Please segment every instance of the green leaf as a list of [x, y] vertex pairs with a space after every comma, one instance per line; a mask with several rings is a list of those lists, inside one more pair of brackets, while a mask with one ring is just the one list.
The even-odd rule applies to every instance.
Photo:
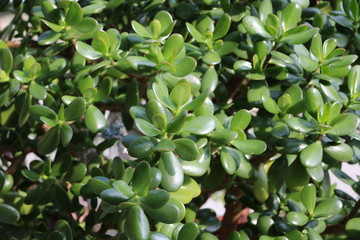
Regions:
[[[26, 94], [25, 92], [25, 98], [21, 105], [22, 105], [21, 108], [19, 115], [18, 121], [18, 125], [21, 127], [26, 123], [30, 115], [30, 113], [29, 111], [31, 106], [32, 98], [30, 94]], [[1, 187], [1, 183], [0, 185]]]
[[301, 152], [300, 157], [301, 163], [307, 168], [314, 168], [318, 166], [322, 163], [323, 151], [322, 145], [320, 141], [318, 141], [309, 145]]
[[178, 56], [182, 49], [184, 45], [184, 41], [183, 37], [179, 34], [172, 34], [166, 41], [162, 52], [164, 57], [166, 61], [170, 63], [174, 63], [176, 57]]
[[95, 133], [101, 131], [105, 128], [106, 124], [106, 120], [104, 116], [100, 110], [93, 105], [90, 105], [87, 109], [85, 115], [85, 124], [86, 126], [91, 132]]
[[220, 157], [221, 163], [224, 169], [229, 175], [233, 175], [236, 171], [237, 169], [237, 165], [235, 160], [232, 155], [227, 148], [228, 147], [222, 147]]
[[112, 184], [115, 189], [123, 195], [129, 198], [131, 198], [134, 194], [133, 190], [131, 188], [126, 182], [122, 180], [117, 180], [119, 181], [116, 181]]
[[1, 211], [0, 218], [0, 222], [7, 224], [13, 224], [19, 220], [20, 219], [20, 215], [18, 211], [13, 207], [9, 205], [0, 203], [0, 213]]
[[162, 174], [161, 186], [166, 190], [170, 192], [174, 192], [180, 189], [181, 185], [183, 184], [184, 178], [183, 170], [182, 169], [179, 160], [175, 155], [173, 152], [162, 152], [161, 155], [158, 167]]
[[80, 22], [83, 16], [83, 14], [81, 8], [81, 6], [76, 2], [70, 1], [69, 0], [68, 5], [69, 3], [67, 11], [65, 18], [65, 21], [67, 25], [72, 26], [70, 25], [74, 25]]
[[61, 32], [64, 28], [64, 26], [61, 26], [57, 24], [55, 24], [46, 20], [42, 19], [40, 20], [46, 24], [46, 25], [54, 31], [57, 32]]
[[204, 37], [192, 24], [188, 23], [186, 23], [186, 25], [187, 29], [192, 36], [197, 42], [201, 43], [205, 43], [206, 41], [205, 35]]
[[39, 140], [38, 145], [38, 150], [39, 154], [44, 155], [53, 152], [57, 147], [59, 143], [60, 139], [60, 128], [61, 127], [57, 126], [53, 128], [52, 128], [46, 133], [44, 137]]
[[209, 133], [213, 131], [215, 129], [216, 123], [213, 117], [209, 116], [200, 116], [185, 122], [183, 126], [180, 131], [181, 132], [188, 132], [194, 134], [200, 135], [204, 135]]
[[308, 221], [308, 217], [304, 214], [299, 212], [290, 211], [292, 212], [288, 212], [286, 216], [286, 220], [293, 225], [297, 226], [301, 226], [305, 225]]
[[90, 179], [87, 184], [87, 185], [91, 191], [92, 192], [96, 194], [96, 195], [100, 195], [104, 190], [112, 188], [111, 187], [111, 185], [109, 183], [109, 179], [108, 179], [104, 177], [96, 177], [91, 179]]
[[154, 148], [155, 144], [150, 138], [145, 136], [142, 136], [137, 138], [131, 142], [128, 148], [129, 155], [130, 155], [137, 158], [143, 158], [147, 157], [150, 153], [154, 151], [153, 146]]
[[169, 202], [160, 208], [156, 209], [144, 207], [145, 212], [155, 220], [160, 222], [169, 224], [174, 223], [181, 221], [183, 218], [185, 214], [185, 208], [182, 204], [182, 203], [175, 199], [171, 198], [170, 198]]
[[103, 56], [103, 53], [95, 50], [94, 48], [87, 44], [83, 42], [79, 41], [76, 44], [76, 49], [81, 55], [90, 60], [95, 60]]
[[0, 40], [0, 70], [3, 70], [8, 76], [13, 66], [13, 58], [10, 50], [7, 45], [4, 41]]
[[288, 35], [286, 36], [281, 38], [281, 42], [285, 42], [287, 43], [296, 45], [297, 44], [301, 44], [305, 43], [311, 39], [319, 30], [318, 28], [313, 28], [309, 29], [304, 32]]
[[[75, 182], [81, 181], [84, 177], [87, 171], [86, 165], [84, 163], [78, 162], [73, 162], [73, 163], [71, 167], [67, 172], [64, 178], [65, 179], [68, 181]], [[100, 195], [100, 192], [99, 193]]]
[[155, 151], [163, 152], [166, 151], [171, 151], [175, 150], [176, 146], [171, 140], [167, 139], [161, 139], [160, 141], [154, 148]]
[[176, 147], [175, 151], [179, 156], [181, 159], [191, 161], [197, 159], [199, 154], [199, 151], [195, 143], [195, 142], [190, 139], [186, 138], [182, 138], [174, 140], [173, 139], [173, 143], [174, 143]]
[[268, 15], [273, 13], [273, 9], [271, 0], [265, 0], [261, 2], [259, 9], [259, 14], [260, 20], [265, 24], [268, 17]]
[[152, 124], [145, 120], [140, 118], [137, 118], [134, 120], [137, 127], [142, 133], [148, 136], [156, 136], [160, 134], [160, 130], [159, 130]]
[[199, 108], [204, 102], [210, 93], [210, 89], [207, 89], [204, 91], [198, 96], [193, 100], [182, 107], [182, 110], [185, 111], [191, 111]]
[[202, 78], [201, 87], [201, 91], [204, 91], [208, 89], [211, 91], [209, 92], [213, 92], [217, 86], [218, 82], [218, 75], [216, 71], [214, 66], [209, 66], [209, 67], [205, 73]]
[[177, 77], [184, 77], [188, 75], [194, 71], [196, 67], [197, 63], [195, 59], [191, 57], [185, 57], [180, 60], [176, 62], [175, 62], [174, 66], [176, 70], [172, 75], [176, 76]]
[[113, 205], [117, 205], [123, 202], [128, 200], [129, 198], [118, 191], [114, 188], [110, 188], [101, 192], [100, 197], [100, 198], [108, 203]]
[[179, 131], [180, 131], [184, 124], [186, 119], [186, 113], [187, 112], [183, 111], [168, 123], [166, 131], [170, 133], [175, 133]]
[[142, 161], [136, 166], [132, 181], [132, 185], [134, 192], [138, 195], [143, 197], [147, 195], [151, 178], [150, 166], [147, 162], [143, 161]]
[[130, 239], [148, 239], [150, 235], [150, 227], [149, 222], [143, 210], [140, 206], [132, 206], [129, 211], [125, 222], [125, 227], [127, 230], [127, 235], [128, 235]]
[[182, 106], [188, 102], [191, 96], [191, 87], [189, 83], [185, 80], [180, 80], [174, 87], [171, 92], [170, 95], [170, 99], [174, 104], [174, 105], [178, 107], [178, 108]]
[[360, 67], [359, 65], [355, 65], [351, 70], [348, 76], [347, 86], [350, 91], [350, 94], [352, 98], [356, 97], [356, 96], [360, 95]]
[[71, 127], [67, 124], [65, 123], [61, 123], [60, 125], [59, 123], [60, 129], [60, 136], [62, 144], [64, 147], [68, 145], [71, 140], [73, 136], [73, 131]]
[[346, 113], [340, 115], [330, 122], [332, 127], [328, 130], [327, 129], [326, 133], [340, 136], [343, 135], [347, 135], [353, 132], [358, 127], [359, 123], [359, 118], [357, 115], [350, 113]]
[[241, 130], [245, 130], [247, 128], [251, 121], [252, 116], [251, 115], [247, 110], [242, 109], [234, 114], [230, 123], [231, 129]]
[[325, 220], [338, 215], [341, 211], [343, 207], [343, 204], [339, 199], [335, 198], [331, 198], [323, 200], [315, 207], [315, 208], [313, 216], [315, 217], [313, 218], [321, 219]]
[[338, 161], [345, 162], [350, 161], [353, 157], [354, 154], [352, 149], [348, 144], [344, 143], [337, 143], [339, 144], [334, 144], [328, 145], [324, 147], [324, 151], [329, 157]]
[[238, 137], [238, 133], [236, 131], [228, 129], [221, 129], [214, 131], [212, 134], [212, 141], [220, 145], [225, 145], [230, 143], [230, 142]]
[[264, 93], [261, 97], [264, 107], [267, 111], [273, 114], [277, 114], [280, 113], [281, 110], [280, 109], [276, 103], [269, 95], [265, 94]]
[[35, 98], [40, 100], [44, 100], [45, 99], [47, 95], [47, 91], [46, 91], [45, 87], [39, 84], [34, 81], [32, 81], [29, 87], [29, 91], [31, 95]]
[[297, 26], [297, 24], [301, 19], [301, 15], [302, 11], [300, 5], [299, 5], [295, 3], [290, 3], [282, 10], [281, 21], [282, 28], [286, 31]]
[[307, 71], [310, 72], [314, 72], [319, 66], [317, 62], [308, 57], [304, 55], [300, 55], [299, 58], [300, 65]]
[[214, 41], [223, 37], [226, 35], [230, 27], [231, 23], [231, 19], [229, 15], [225, 13], [225, 14], [222, 15], [216, 25], [213, 33], [213, 37], [212, 40]]
[[136, 21], [135, 20], [131, 21], [131, 23], [132, 27], [136, 33], [143, 37], [152, 38], [152, 34], [143, 26], [139, 23]]
[[301, 198], [302, 202], [309, 213], [311, 215], [313, 214], [316, 202], [316, 189], [315, 185], [311, 184], [307, 184], [309, 185], [305, 186], [301, 193]]
[[356, 217], [348, 220], [345, 226], [346, 235], [352, 239], [357, 239], [360, 233], [360, 228], [359, 230], [360, 222], [360, 218], [358, 217]]
[[58, 220], [55, 226], [55, 229], [59, 231], [65, 235], [66, 239], [67, 240], [72, 240], [73, 238], [72, 230], [68, 222], [64, 220]]
[[146, 197], [141, 198], [141, 200], [142, 204], [146, 206], [148, 208], [157, 209], [163, 207], [169, 201], [170, 197], [169, 193], [166, 191], [162, 189], [158, 189], [154, 190], [150, 190], [146, 196]]
[[107, 33], [102, 30], [99, 30], [94, 33], [91, 45], [94, 50], [99, 52], [105, 55], [108, 53], [110, 46], [110, 40], [108, 35], [107, 34]]
[[221, 58], [219, 54], [216, 51], [212, 50], [208, 52], [203, 56], [202, 60], [204, 60], [202, 61], [210, 65], [215, 65], [220, 63], [221, 62]]
[[301, 118], [297, 117], [293, 117], [287, 120], [286, 119], [286, 123], [290, 126], [289, 127], [296, 131], [298, 131], [302, 133], [307, 133], [313, 131], [314, 131], [314, 129], [315, 125]]
[[323, 52], [322, 39], [320, 34], [318, 33], [312, 38], [311, 45], [310, 49], [312, 53], [317, 59], [321, 60], [323, 57]]
[[[264, 164], [260, 164], [257, 172], [258, 173], [257, 178], [254, 183], [253, 188], [253, 192], [256, 199], [258, 201], [262, 203], [267, 200], [269, 196], [268, 187], [268, 178], [264, 168]], [[258, 221], [259, 224], [263, 225], [263, 222], [262, 224], [260, 218]], [[260, 223], [259, 221], [260, 219]]]
[[181, 229], [178, 235], [177, 239], [180, 240], [195, 240], [199, 233], [198, 227], [196, 223], [190, 222], [188, 223], [186, 223]]
[[266, 143], [260, 140], [249, 140], [243, 141], [235, 140], [230, 143], [234, 146], [241, 152], [245, 154], [255, 154], [257, 155], [263, 153], [266, 149], [267, 146]]
[[264, 38], [271, 38], [271, 35], [265, 30], [264, 26], [260, 20], [259, 18], [252, 16], [245, 16], [242, 22], [247, 32], [252, 35], [258, 36]]
[[83, 115], [85, 111], [86, 103], [84, 98], [80, 97], [78, 97], [71, 102], [65, 110], [64, 113], [64, 120], [67, 121], [76, 121], [80, 120]]

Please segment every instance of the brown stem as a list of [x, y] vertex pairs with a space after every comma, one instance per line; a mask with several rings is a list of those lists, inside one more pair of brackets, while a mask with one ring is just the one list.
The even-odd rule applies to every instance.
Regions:
[[348, 221], [354, 217], [355, 217], [356, 214], [360, 208], [360, 200], [358, 200], [355, 205], [352, 209], [348, 216], [347, 217], [344, 221], [344, 223], [348, 222]]
[[21, 166], [24, 161], [25, 158], [27, 154], [31, 152], [33, 150], [29, 147], [26, 147], [23, 151], [21, 155], [12, 159], [12, 163], [10, 167], [6, 170], [6, 174], [7, 173], [11, 175], [15, 174], [20, 166]]
[[[225, 209], [226, 209], [225, 213], [223, 217], [222, 225], [218, 232], [219, 236], [221, 240], [226, 239], [229, 234], [233, 231], [237, 231], [238, 221], [242, 216], [243, 204], [237, 201], [232, 201], [234, 202], [229, 202], [225, 204]], [[236, 198], [240, 198], [243, 194], [243, 193], [240, 188], [235, 185], [233, 186], [227, 190], [227, 193], [234, 195]]]

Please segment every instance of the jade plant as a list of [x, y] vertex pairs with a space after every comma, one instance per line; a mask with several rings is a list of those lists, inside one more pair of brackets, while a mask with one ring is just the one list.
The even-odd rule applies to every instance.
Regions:
[[[360, 177], [354, 179], [340, 169], [345, 164], [360, 166], [360, 62], [359, 3], [355, 0], [312, 1], [306, 0], [259, 0], [255, 1], [203, 0], [196, 1], [134, 0], [2, 0], [0, 4], [0, 11], [13, 19], [0, 32], [0, 239], [35, 239], [204, 240], [279, 240], [360, 239]], [[220, 217], [217, 210], [201, 207], [215, 193], [223, 193], [224, 215]], [[353, 194], [346, 192], [330, 180], [330, 173], [351, 187]], [[121, 126], [113, 126], [110, 118], [114, 116]], [[108, 149], [118, 149], [122, 154], [110, 154]]]

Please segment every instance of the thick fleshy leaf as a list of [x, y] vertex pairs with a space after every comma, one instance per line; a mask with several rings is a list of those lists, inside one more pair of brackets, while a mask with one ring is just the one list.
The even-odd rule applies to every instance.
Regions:
[[227, 14], [223, 14], [217, 23], [214, 30], [213, 35], [213, 40], [216, 40], [221, 38], [225, 36], [227, 33], [230, 27], [231, 23], [231, 19], [229, 15]]
[[197, 63], [195, 59], [191, 57], [185, 57], [180, 60], [176, 62], [175, 62], [174, 66], [176, 70], [176, 71], [172, 73], [174, 76], [179, 77], [184, 77], [188, 75], [193, 72], [196, 67]]
[[43, 155], [53, 152], [57, 147], [59, 143], [60, 139], [60, 127], [57, 126], [57, 127], [52, 128], [46, 133], [44, 137], [39, 140], [38, 145], [38, 149], [39, 153]]
[[167, 139], [161, 139], [160, 141], [154, 148], [155, 151], [163, 152], [164, 151], [171, 151], [175, 150], [176, 146], [171, 140]]
[[155, 190], [150, 190], [146, 196], [146, 197], [141, 198], [141, 201], [145, 206], [149, 208], [156, 209], [163, 207], [169, 201], [170, 197], [169, 193], [166, 191], [162, 189], [157, 189]]
[[311, 184], [309, 184], [302, 190], [301, 194], [301, 198], [302, 202], [309, 213], [311, 215], [313, 214], [316, 202], [316, 189], [315, 185]]
[[103, 200], [110, 204], [117, 205], [129, 199], [130, 198], [126, 196], [122, 194], [122, 193], [118, 191], [114, 188], [110, 188], [101, 192], [100, 197]]
[[183, 132], [189, 132], [194, 134], [203, 135], [207, 134], [211, 132], [215, 129], [216, 123], [213, 117], [209, 116], [200, 116], [185, 122], [183, 126], [180, 131]]
[[67, 124], [65, 123], [61, 123], [60, 125], [59, 123], [60, 131], [60, 136], [63, 147], [64, 146], [68, 145], [71, 140], [73, 136], [73, 131], [71, 127]]
[[359, 227], [360, 225], [360, 218], [358, 217], [356, 217], [351, 219], [346, 223], [345, 228], [345, 229], [347, 236], [348, 236], [352, 239], [355, 239], [359, 237], [360, 231]]
[[100, 30], [95, 32], [93, 37], [91, 45], [94, 50], [99, 52], [105, 55], [108, 53], [110, 45], [110, 40], [107, 34], [107, 33], [102, 30]]
[[185, 204], [189, 203], [192, 199], [200, 195], [201, 191], [199, 184], [193, 179], [185, 175], [183, 184], [178, 191], [175, 192], [171, 192], [170, 195], [171, 197], [176, 199]]
[[183, 37], [179, 34], [174, 34], [170, 36], [166, 41], [162, 52], [164, 57], [166, 61], [170, 63], [174, 63], [175, 59], [177, 56], [181, 51], [184, 45], [184, 41]]
[[174, 104], [175, 106], [180, 107], [189, 101], [189, 100], [191, 96], [191, 87], [189, 83], [185, 80], [181, 80], [175, 85], [170, 94], [170, 99]]
[[264, 168], [264, 164], [260, 164], [257, 172], [258, 173], [257, 178], [254, 183], [254, 186], [253, 191], [254, 195], [257, 200], [258, 201], [262, 203], [263, 202], [267, 200], [269, 196], [268, 187], [268, 178]]
[[138, 129], [143, 133], [148, 136], [158, 136], [156, 135], [160, 134], [160, 130], [159, 130], [153, 125], [152, 124], [145, 120], [140, 118], [136, 118], [135, 121], [135, 123]]
[[78, 97], [72, 101], [64, 111], [64, 120], [67, 121], [75, 121], [80, 120], [83, 115], [85, 111], [86, 103], [84, 98], [80, 97]]
[[339, 199], [335, 198], [330, 198], [328, 199], [323, 200], [315, 207], [314, 214], [314, 218], [321, 219], [328, 219], [335, 216], [340, 213], [343, 207], [343, 203]]
[[101, 131], [105, 128], [106, 124], [106, 120], [104, 116], [100, 110], [93, 105], [90, 105], [86, 111], [85, 118], [85, 124], [88, 129], [92, 132], [95, 133]]
[[135, 193], [140, 196], [146, 196], [149, 188], [149, 185], [151, 178], [150, 166], [146, 161], [142, 161], [136, 166], [132, 181], [132, 186], [134, 190]]
[[4, 41], [0, 40], [0, 70], [3, 70], [8, 76], [13, 66], [13, 58], [11, 52], [8, 47], [6, 43]]
[[306, 133], [310, 132], [314, 130], [315, 125], [301, 118], [297, 117], [293, 117], [289, 119], [285, 122], [289, 125], [289, 127], [296, 131], [298, 131], [302, 133]]
[[162, 207], [158, 209], [155, 209], [144, 207], [145, 212], [155, 220], [163, 223], [167, 223], [169, 224], [178, 222], [182, 220], [185, 216], [185, 208], [183, 204], [178, 200], [174, 198], [170, 198], [169, 202], [167, 203]]
[[299, 57], [299, 61], [301, 65], [306, 71], [311, 72], [315, 71], [319, 66], [317, 62], [308, 57], [304, 55], [300, 55]]
[[186, 25], [187, 29], [196, 41], [201, 43], [205, 43], [206, 41], [205, 35], [204, 37], [192, 24], [188, 23], [186, 23]]
[[294, 28], [301, 19], [301, 15], [302, 11], [300, 5], [299, 5], [295, 3], [289, 3], [282, 11], [281, 20], [282, 28], [286, 31], [287, 31], [292, 28]]
[[230, 143], [234, 146], [241, 152], [245, 154], [258, 154], [256, 155], [263, 153], [266, 149], [267, 146], [266, 143], [260, 140], [249, 140], [243, 141], [235, 140]]
[[46, 91], [45, 87], [39, 84], [34, 81], [32, 81], [29, 87], [29, 91], [31, 95], [35, 98], [40, 100], [44, 100], [45, 99], [47, 95], [47, 91]]
[[9, 205], [0, 203], [0, 213], [1, 211], [0, 218], [0, 222], [7, 224], [13, 224], [19, 220], [20, 219], [20, 215], [18, 211], [13, 207]]
[[184, 179], [184, 175], [179, 160], [175, 155], [173, 152], [162, 152], [160, 158], [159, 167], [158, 167], [162, 174], [161, 186], [166, 190], [170, 192], [173, 192], [178, 191], [183, 183]]
[[181, 159], [190, 161], [194, 160], [198, 158], [199, 152], [195, 142], [190, 139], [186, 138], [182, 138], [174, 140], [173, 141], [174, 145], [175, 143], [176, 148], [175, 150]]
[[328, 130], [327, 129], [327, 133], [335, 135], [347, 135], [354, 131], [358, 126], [359, 124], [359, 118], [357, 115], [350, 113], [345, 113], [347, 114], [342, 114], [331, 121], [331, 123], [332, 127]]
[[318, 141], [309, 145], [301, 152], [300, 157], [301, 163], [307, 168], [314, 168], [318, 166], [322, 163], [323, 151], [322, 145], [320, 141]]
[[277, 114], [280, 113], [280, 109], [278, 105], [276, 103], [271, 97], [266, 94], [263, 94], [261, 97], [263, 104], [264, 108], [269, 112], [273, 114]]
[[213, 92], [217, 86], [218, 82], [218, 75], [216, 71], [214, 66], [209, 66], [209, 67], [205, 73], [202, 78], [201, 89], [203, 91], [207, 90], [208, 89], [211, 91], [209, 92]]
[[249, 33], [252, 35], [254, 35], [265, 38], [271, 38], [271, 35], [265, 30], [264, 26], [260, 20], [259, 18], [252, 16], [246, 16], [245, 18], [244, 16], [243, 22], [242, 22], [244, 26], [248, 33]]
[[212, 133], [212, 138], [213, 142], [222, 145], [229, 144], [230, 142], [238, 137], [238, 133], [236, 131], [228, 129], [219, 129], [221, 130], [217, 130]]
[[146, 28], [136, 21], [133, 20], [131, 23], [132, 27], [136, 33], [144, 37], [151, 38], [152, 36], [152, 35]]
[[215, 65], [221, 62], [221, 58], [219, 54], [215, 51], [212, 50], [208, 52], [203, 56], [202, 60], [204, 60], [202, 61], [210, 65]]
[[180, 131], [180, 130], [184, 124], [186, 119], [186, 112], [184, 111], [179, 114], [179, 115], [172, 119], [172, 121], [168, 123], [166, 131], [172, 133], [174, 133]]
[[237, 166], [236, 161], [226, 147], [224, 147], [221, 149], [220, 160], [221, 158], [221, 163], [224, 169], [229, 175], [233, 175], [237, 169]]
[[286, 220], [293, 225], [297, 226], [301, 226], [305, 225], [308, 221], [308, 217], [304, 214], [299, 212], [290, 211], [292, 212], [288, 212], [286, 216]]
[[354, 154], [352, 149], [348, 144], [344, 143], [339, 143], [337, 144], [333, 144], [324, 146], [324, 152], [330, 157], [335, 160], [344, 162], [348, 161], [352, 159]]
[[132, 206], [129, 211], [125, 222], [125, 226], [127, 230], [127, 234], [130, 238], [131, 239], [148, 239], [150, 235], [150, 227], [148, 219], [143, 210], [140, 206]]
[[309, 29], [304, 32], [292, 34], [281, 38], [281, 41], [284, 42], [291, 44], [301, 44], [305, 43], [311, 39], [319, 30], [318, 28], [312, 28], [310, 29]]
[[56, 222], [55, 229], [65, 235], [66, 239], [67, 240], [72, 240], [73, 238], [72, 230], [68, 222], [64, 220], [60, 220]]
[[67, 25], [74, 25], [78, 23], [79, 23], [83, 16], [82, 9], [81, 11], [81, 6], [76, 2], [69, 1], [68, 6], [67, 12], [65, 17], [65, 21]]
[[103, 53], [100, 52], [95, 50], [93, 47], [83, 42], [79, 41], [76, 44], [76, 49], [80, 54], [86, 58], [91, 60], [95, 60], [103, 56]]
[[268, 15], [273, 13], [273, 9], [272, 5], [271, 0], [265, 0], [261, 2], [259, 9], [259, 16], [261, 21], [265, 24], [268, 17]]
[[128, 147], [128, 151], [130, 156], [137, 158], [143, 158], [147, 157], [150, 153], [154, 151], [155, 142], [150, 139], [149, 137], [145, 136], [141, 136], [132, 141]]

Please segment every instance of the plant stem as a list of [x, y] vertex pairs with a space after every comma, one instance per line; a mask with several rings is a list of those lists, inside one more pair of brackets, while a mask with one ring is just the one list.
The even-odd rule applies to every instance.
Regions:
[[344, 221], [344, 223], [346, 223], [351, 219], [354, 217], [355, 217], [356, 214], [360, 208], [360, 200], [358, 200], [355, 205], [352, 209], [351, 211], [347, 217]]

